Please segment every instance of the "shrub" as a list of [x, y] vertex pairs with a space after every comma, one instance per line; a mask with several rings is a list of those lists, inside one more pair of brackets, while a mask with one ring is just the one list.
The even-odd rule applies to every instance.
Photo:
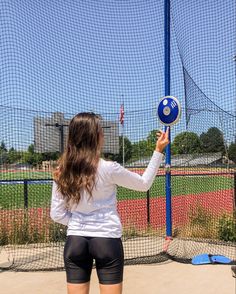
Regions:
[[50, 223], [49, 228], [49, 241], [52, 242], [64, 242], [66, 239], [66, 234], [67, 228], [65, 226], [55, 223]]
[[236, 242], [236, 213], [233, 214], [235, 215], [230, 215], [224, 214], [219, 220], [218, 229], [219, 239], [225, 241]]
[[7, 245], [9, 241], [8, 238], [8, 231], [5, 225], [1, 224], [0, 231], [0, 246], [2, 246]]
[[[214, 225], [214, 219], [211, 213], [204, 208], [200, 205], [198, 204], [197, 206], [191, 209], [189, 216], [190, 221], [189, 225], [185, 228], [185, 232], [186, 232], [188, 237], [201, 238], [212, 239], [216, 239], [217, 237], [217, 233], [216, 229]], [[187, 232], [188, 229], [189, 232]]]

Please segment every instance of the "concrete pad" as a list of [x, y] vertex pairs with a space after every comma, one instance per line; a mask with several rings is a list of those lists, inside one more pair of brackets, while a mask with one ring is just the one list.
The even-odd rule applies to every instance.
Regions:
[[[125, 266], [124, 289], [123, 294], [171, 294], [169, 293], [182, 294], [235, 294], [235, 286], [236, 279], [232, 277], [231, 267], [227, 265], [214, 265], [194, 266], [190, 264], [184, 264], [173, 262], [151, 265]], [[5, 294], [59, 294], [66, 293], [66, 289], [65, 272], [10, 272], [4, 271], [0, 273], [0, 293]], [[99, 289], [95, 270], [93, 270], [91, 282], [91, 289], [90, 294], [99, 294]]]

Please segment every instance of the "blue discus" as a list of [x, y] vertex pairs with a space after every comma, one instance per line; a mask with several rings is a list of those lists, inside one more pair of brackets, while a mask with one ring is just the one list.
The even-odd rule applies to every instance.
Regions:
[[178, 99], [172, 96], [164, 96], [159, 103], [157, 110], [157, 115], [161, 123], [166, 126], [170, 126], [175, 124], [179, 121], [181, 114], [181, 107], [179, 102]]

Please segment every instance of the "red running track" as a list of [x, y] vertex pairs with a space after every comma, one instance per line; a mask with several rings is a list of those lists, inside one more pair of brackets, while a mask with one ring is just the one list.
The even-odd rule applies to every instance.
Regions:
[[[172, 222], [175, 227], [179, 227], [187, 223], [191, 212], [198, 207], [202, 207], [209, 213], [216, 217], [226, 213], [232, 214], [234, 208], [233, 201], [233, 192], [232, 188], [227, 190], [223, 190], [198, 194], [174, 196], [172, 199], [172, 211], [173, 217]], [[148, 225], [147, 218], [147, 199], [135, 199], [133, 200], [123, 200], [118, 202], [118, 210], [124, 227], [130, 227], [138, 230], [142, 230], [146, 229]], [[165, 197], [150, 198], [150, 224], [152, 228], [156, 229], [165, 227], [166, 218], [165, 209]], [[51, 221], [49, 215], [49, 208], [29, 208], [27, 212], [29, 223], [30, 221], [31, 227], [41, 229]], [[25, 210], [23, 209], [16, 209], [12, 210], [0, 210], [0, 223], [4, 226], [11, 230], [14, 221], [19, 224], [23, 221]]]
[[[199, 194], [195, 194], [175, 196], [172, 199], [172, 213], [173, 217], [172, 221], [175, 227], [182, 226], [188, 222], [191, 211], [196, 211], [196, 207], [202, 207], [206, 211], [216, 217], [224, 213], [233, 213], [233, 189], [223, 190], [212, 192], [207, 192]], [[147, 228], [147, 203], [146, 199], [138, 199], [134, 200], [123, 200], [118, 202], [118, 209], [123, 225], [134, 227], [141, 230]], [[165, 206], [166, 204], [165, 197], [150, 198], [150, 224], [152, 228], [160, 228], [165, 226], [166, 219]]]

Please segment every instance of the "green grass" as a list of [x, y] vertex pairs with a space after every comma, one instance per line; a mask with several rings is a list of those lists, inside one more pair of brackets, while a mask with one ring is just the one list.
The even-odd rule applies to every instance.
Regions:
[[20, 171], [18, 172], [4, 172], [0, 173], [0, 180], [14, 180], [31, 179], [50, 179], [52, 178], [52, 174], [51, 172], [37, 171]]
[[[172, 196], [192, 194], [197, 194], [222, 190], [229, 189], [233, 189], [233, 178], [223, 176], [219, 176], [213, 175], [215, 176], [204, 175], [206, 176], [173, 176], [171, 180], [172, 182]], [[152, 187], [151, 192], [151, 196], [165, 196], [165, 177], [157, 177]]]
[[[24, 208], [24, 188], [23, 184], [19, 184], [15, 185], [0, 185], [0, 208], [3, 209], [9, 209], [13, 210], [19, 208]], [[49, 184], [37, 184], [39, 185], [33, 184], [35, 185], [28, 185], [28, 206], [29, 208], [38, 207], [49, 207], [51, 198], [51, 185]]]
[[[229, 189], [233, 188], [233, 179], [229, 177], [221, 176], [173, 176], [171, 180], [172, 186], [172, 196], [205, 193], [203, 192], [210, 192], [222, 190]], [[150, 197], [165, 197], [165, 177], [157, 177], [154, 182], [150, 190]], [[119, 187], [118, 190], [118, 200], [129, 199], [146, 198], [146, 193], [129, 190]]]
[[[210, 192], [233, 188], [233, 178], [222, 176], [172, 176], [172, 196], [192, 194], [197, 194], [206, 192]], [[16, 185], [0, 185], [0, 209], [11, 209], [24, 208], [24, 188], [23, 184], [18, 184]], [[51, 196], [51, 184], [28, 184], [28, 207], [49, 207]], [[10, 179], [21, 179], [27, 178], [34, 179], [51, 178], [50, 173], [40, 172], [19, 172], [15, 173], [1, 173], [5, 180]], [[161, 176], [156, 178], [150, 192], [150, 197], [165, 197], [165, 177]], [[146, 192], [138, 192], [119, 187], [118, 188], [118, 200], [121, 200], [146, 198]]]

